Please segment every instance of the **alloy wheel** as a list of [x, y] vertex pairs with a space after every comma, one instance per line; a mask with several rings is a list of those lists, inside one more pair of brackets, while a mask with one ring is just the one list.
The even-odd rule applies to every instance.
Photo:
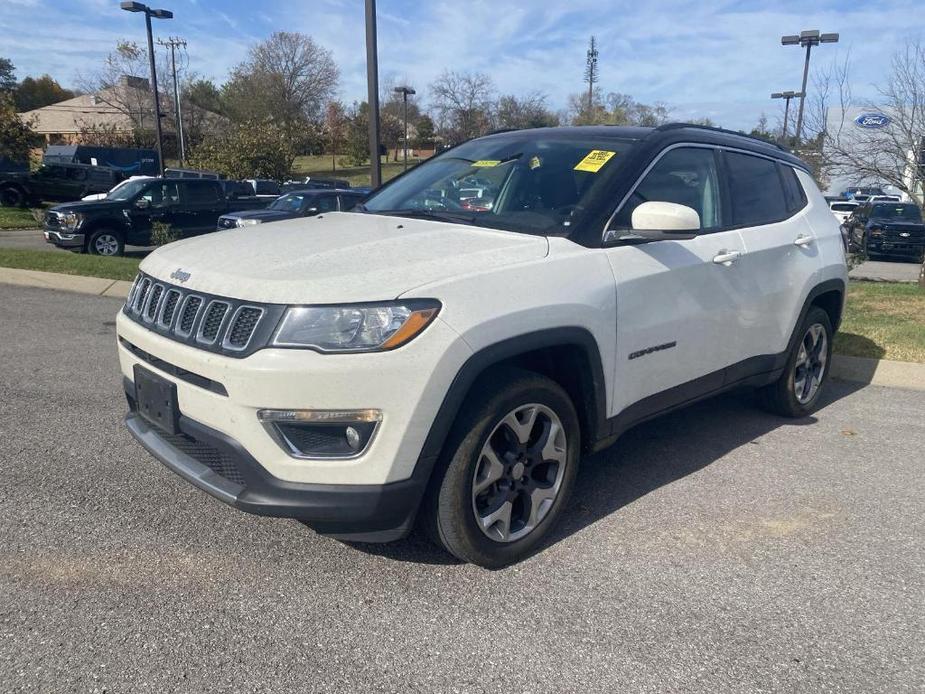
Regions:
[[822, 324], [816, 323], [809, 327], [800, 344], [793, 375], [794, 393], [798, 401], [805, 405], [813, 399], [818, 391], [824, 377], [827, 364], [828, 347], [826, 330]]
[[101, 234], [94, 239], [94, 250], [98, 255], [107, 256], [113, 256], [117, 254], [119, 246], [117, 238], [111, 234]]
[[497, 423], [481, 449], [472, 479], [472, 506], [478, 526], [485, 535], [496, 542], [509, 543], [523, 538], [532, 532], [548, 514], [560, 491], [567, 463], [568, 451], [565, 429], [558, 415], [546, 405], [526, 403], [511, 411]]

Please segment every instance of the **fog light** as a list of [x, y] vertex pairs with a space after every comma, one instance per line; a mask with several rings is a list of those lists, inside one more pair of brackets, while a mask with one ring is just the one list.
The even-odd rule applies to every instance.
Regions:
[[258, 417], [279, 445], [290, 455], [297, 458], [347, 458], [359, 456], [369, 445], [381, 420], [381, 412], [377, 410], [258, 410]]

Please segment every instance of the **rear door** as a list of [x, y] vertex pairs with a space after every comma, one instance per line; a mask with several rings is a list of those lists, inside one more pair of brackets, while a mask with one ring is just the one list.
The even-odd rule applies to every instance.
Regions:
[[[758, 154], [727, 150], [722, 153], [731, 206], [732, 224], [739, 227], [745, 246], [745, 254], [741, 260], [738, 291], [744, 300], [737, 320], [744, 349], [743, 358], [777, 355], [785, 351], [794, 327], [794, 316], [801, 309], [807, 285], [820, 265], [819, 254], [813, 229], [807, 218], [808, 201], [794, 168]], [[761, 365], [751, 364], [747, 368], [764, 370]]]
[[[617, 344], [612, 415], [638, 402], [637, 413], [643, 414], [673, 406], [687, 399], [722, 386], [725, 367], [739, 360], [742, 348], [736, 317], [741, 308], [740, 261], [745, 248], [738, 230], [727, 228], [717, 152], [711, 146], [685, 145], [669, 148], [655, 161], [615, 215], [608, 229], [631, 229], [632, 210], [644, 201], [663, 201], [686, 205], [699, 212], [702, 234], [690, 240], [670, 240], [606, 248], [616, 282], [617, 321], [615, 328]], [[658, 395], [644, 404], [640, 401]]]
[[225, 211], [226, 207], [223, 189], [218, 181], [205, 179], [187, 179], [178, 181], [180, 192], [181, 204], [178, 216], [186, 237], [216, 231], [218, 217]]

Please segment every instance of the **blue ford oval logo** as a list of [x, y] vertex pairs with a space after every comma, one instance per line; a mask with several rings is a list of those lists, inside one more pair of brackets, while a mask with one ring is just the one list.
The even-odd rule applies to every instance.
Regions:
[[890, 125], [891, 119], [885, 115], [878, 113], [863, 113], [857, 117], [854, 121], [858, 127], [869, 129], [879, 129], [884, 128]]

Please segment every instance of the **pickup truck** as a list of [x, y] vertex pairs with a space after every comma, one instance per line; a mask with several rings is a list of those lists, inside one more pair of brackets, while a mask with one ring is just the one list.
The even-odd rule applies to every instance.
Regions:
[[54, 163], [43, 165], [34, 172], [10, 172], [0, 173], [0, 205], [11, 207], [19, 207], [46, 201], [56, 202], [78, 200], [87, 194], [106, 193], [125, 177], [119, 170], [113, 168], [74, 163]]
[[123, 254], [126, 245], [150, 246], [153, 221], [168, 224], [184, 238], [215, 231], [218, 218], [227, 213], [263, 207], [269, 202], [255, 197], [227, 197], [222, 182], [216, 180], [193, 179], [152, 178], [130, 182], [113, 191], [103, 200], [71, 203], [53, 207], [46, 212], [43, 225], [45, 240], [57, 246], [97, 255], [114, 256]]
[[844, 223], [850, 250], [864, 252], [870, 259], [882, 256], [901, 258], [914, 262], [923, 262], [925, 258], [925, 227], [921, 210], [917, 205], [909, 203], [897, 203], [877, 202], [860, 205], [848, 218]]

